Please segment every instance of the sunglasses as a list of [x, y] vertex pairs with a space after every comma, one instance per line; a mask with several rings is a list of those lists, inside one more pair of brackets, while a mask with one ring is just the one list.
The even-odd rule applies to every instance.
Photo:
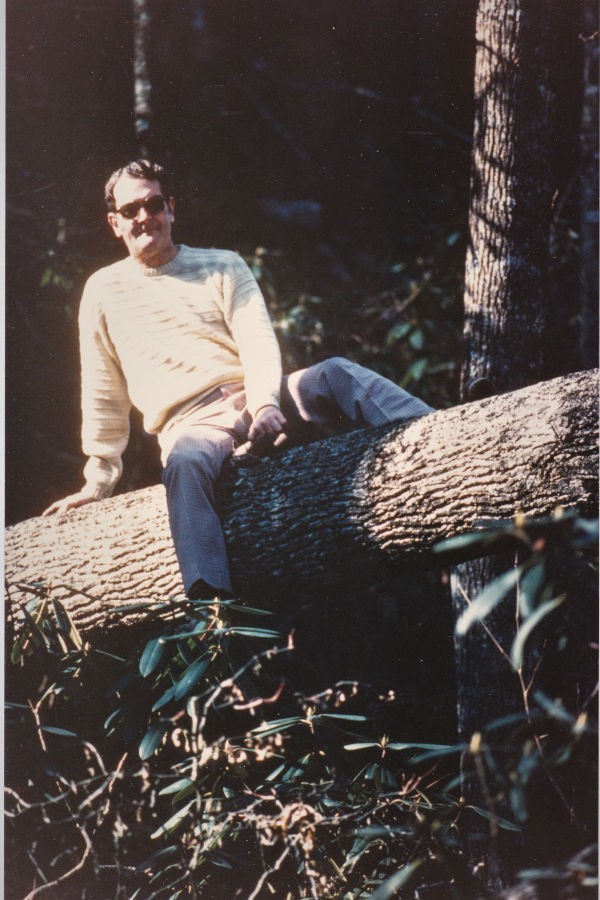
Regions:
[[141, 209], [144, 209], [148, 214], [153, 216], [157, 215], [162, 211], [167, 200], [161, 195], [155, 195], [145, 200], [135, 201], [124, 205], [119, 209], [114, 211], [125, 219], [130, 220], [137, 218]]

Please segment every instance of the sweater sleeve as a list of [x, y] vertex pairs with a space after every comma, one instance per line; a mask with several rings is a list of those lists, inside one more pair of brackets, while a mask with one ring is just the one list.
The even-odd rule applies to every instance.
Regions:
[[270, 405], [279, 406], [282, 371], [280, 350], [260, 288], [246, 263], [236, 253], [231, 253], [231, 266], [224, 275], [223, 286], [224, 315], [236, 344], [243, 370], [247, 404], [250, 413], [254, 418], [260, 408]]
[[90, 280], [85, 288], [80, 308], [79, 321], [81, 369], [82, 450], [89, 458], [84, 470], [85, 482], [83, 492], [97, 499], [110, 496], [122, 472], [121, 457], [129, 438], [129, 414], [131, 405], [126, 382], [116, 353], [109, 337], [100, 301], [94, 282]]

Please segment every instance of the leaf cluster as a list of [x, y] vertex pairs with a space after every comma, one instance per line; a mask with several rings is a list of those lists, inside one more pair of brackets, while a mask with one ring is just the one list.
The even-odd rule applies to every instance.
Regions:
[[[515, 834], [533, 852], [551, 806], [564, 842], [561, 854], [536, 868], [523, 866], [522, 882], [543, 885], [551, 878], [591, 896], [596, 884], [591, 857], [580, 849], [594, 839], [589, 794], [593, 781], [596, 732], [593, 684], [562, 695], [545, 677], [544, 660], [566, 659], [569, 645], [591, 657], [590, 641], [577, 643], [577, 608], [589, 598], [582, 585], [594, 575], [597, 525], [568, 512], [543, 520], [494, 523], [464, 538], [485, 546], [509, 532], [527, 551], [519, 563], [470, 605], [458, 625], [459, 631], [485, 624], [490, 610], [509, 599], [509, 588], [517, 587], [518, 634], [506, 662], [523, 672], [523, 710], [491, 724], [465, 744], [450, 733], [445, 744], [383, 734], [372, 714], [374, 699], [384, 705], [389, 699], [361, 681], [342, 681], [317, 692], [305, 689], [293, 633], [283, 632], [273, 611], [215, 598], [196, 602], [177, 597], [147, 605], [149, 634], [127, 660], [102, 655], [78, 636], [64, 608], [43, 585], [32, 586], [35, 597], [24, 611], [13, 611], [12, 668], [21, 672], [40, 660], [46, 674], [37, 693], [14, 699], [8, 711], [9, 749], [22, 742], [34, 750], [24, 771], [9, 770], [7, 805], [11, 844], [18, 855], [26, 854], [32, 896], [54, 878], [59, 896], [90, 896], [124, 898], [185, 897], [386, 898], [428, 890], [441, 897], [480, 897], [481, 886], [467, 864], [465, 851], [475, 821], [493, 836]], [[465, 799], [465, 782], [479, 783], [481, 804]], [[57, 855], [49, 849], [60, 824], [62, 848]], [[556, 862], [576, 853], [564, 867]]]

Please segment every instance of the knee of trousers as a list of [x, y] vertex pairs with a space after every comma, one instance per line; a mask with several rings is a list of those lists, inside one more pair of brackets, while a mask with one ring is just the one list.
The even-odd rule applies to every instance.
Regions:
[[344, 391], [356, 378], [365, 377], [365, 371], [361, 366], [342, 357], [333, 357], [316, 364], [315, 368], [319, 370], [316, 374], [328, 384], [332, 390], [340, 389]]
[[218, 476], [221, 466], [221, 462], [216, 453], [208, 447], [204, 447], [196, 442], [184, 440], [178, 441], [170, 453], [162, 474], [163, 483], [168, 487], [174, 487], [185, 482], [194, 482], [205, 488], [211, 487]]
[[315, 365], [320, 368], [321, 368], [323, 372], [329, 373], [343, 371], [343, 372], [350, 371], [358, 366], [356, 364], [345, 358], [336, 356], [327, 359]]

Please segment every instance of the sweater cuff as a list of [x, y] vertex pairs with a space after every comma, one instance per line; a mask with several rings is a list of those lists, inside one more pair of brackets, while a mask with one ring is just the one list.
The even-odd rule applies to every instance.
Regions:
[[248, 395], [247, 393], [248, 410], [254, 420], [260, 411], [266, 407], [272, 406], [280, 410], [280, 397], [279, 390], [270, 395], [263, 395], [258, 403], [251, 404], [248, 400]]
[[280, 403], [272, 401], [270, 402], [261, 404], [255, 411], [252, 416], [253, 419], [256, 419], [260, 412], [264, 409], [274, 407], [277, 409], [280, 409]]
[[85, 484], [82, 490], [83, 494], [97, 500], [109, 497], [112, 493], [122, 473], [122, 462], [120, 457], [108, 458], [91, 456], [85, 466], [84, 470]]

